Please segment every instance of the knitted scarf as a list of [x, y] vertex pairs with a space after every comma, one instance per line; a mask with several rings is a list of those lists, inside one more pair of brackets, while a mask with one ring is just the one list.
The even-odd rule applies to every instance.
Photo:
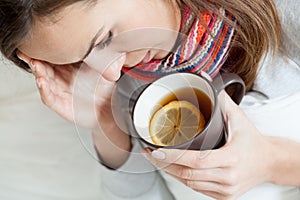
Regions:
[[[189, 27], [190, 27], [187, 31], [187, 36], [185, 40], [181, 41], [179, 45], [166, 57], [160, 60], [153, 60], [148, 63], [139, 64], [133, 68], [130, 69], [123, 67], [122, 71], [137, 79], [151, 82], [165, 75], [176, 72], [190, 72], [199, 74], [202, 71], [204, 71], [213, 77], [218, 73], [223, 64], [226, 59], [230, 44], [234, 34], [234, 29], [226, 23], [219, 17], [216, 14], [202, 13], [200, 17], [193, 20], [193, 15], [191, 9], [185, 9], [182, 19], [180, 30], [182, 32]], [[225, 11], [221, 9], [221, 14], [234, 22], [234, 18]], [[206, 25], [209, 30], [206, 29], [200, 22], [200, 18]]]

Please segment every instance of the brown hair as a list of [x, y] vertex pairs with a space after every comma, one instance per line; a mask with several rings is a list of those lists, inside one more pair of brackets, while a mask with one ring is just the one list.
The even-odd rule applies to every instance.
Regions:
[[[185, 4], [190, 7], [197, 13], [204, 11], [210, 11], [218, 13], [219, 8], [223, 8], [234, 16], [236, 20], [236, 24], [230, 24], [235, 27], [236, 33], [229, 56], [224, 65], [231, 71], [240, 75], [245, 82], [248, 91], [255, 80], [259, 62], [266, 51], [271, 50], [276, 53], [281, 46], [281, 26], [277, 11], [273, 0], [183, 0], [176, 0], [178, 4], [182, 9]], [[46, 17], [53, 14], [63, 8], [77, 2], [93, 2], [96, 0], [41, 0], [37, 1], [33, 0], [14, 1], [8, 0], [2, 0], [0, 3], [0, 48], [3, 55], [20, 67], [30, 72], [30, 68], [16, 56], [18, 46], [29, 34], [35, 18]], [[233, 22], [225, 19], [229, 23]]]
[[26, 71], [31, 72], [31, 70], [27, 64], [23, 61], [19, 59], [17, 55], [18, 47], [29, 35], [35, 19], [40, 19], [44, 17], [52, 16], [59, 12], [62, 9], [72, 4], [79, 2], [88, 3], [92, 3], [97, 0], [20, 0], [16, 1], [8, 0], [1, 0], [0, 3], [0, 51], [5, 57], [13, 62], [18, 66]]

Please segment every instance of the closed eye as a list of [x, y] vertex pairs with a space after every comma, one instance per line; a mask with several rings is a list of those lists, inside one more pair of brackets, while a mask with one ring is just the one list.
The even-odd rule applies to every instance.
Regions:
[[104, 42], [100, 42], [99, 44], [95, 45], [96, 48], [101, 50], [102, 49], [106, 48], [111, 42], [113, 37], [113, 34], [110, 30], [107, 38]]

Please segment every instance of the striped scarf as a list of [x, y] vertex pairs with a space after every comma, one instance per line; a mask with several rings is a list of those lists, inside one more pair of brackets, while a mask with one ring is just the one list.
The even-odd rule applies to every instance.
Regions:
[[[122, 71], [135, 78], [149, 82], [151, 82], [165, 75], [176, 72], [190, 72], [199, 74], [202, 71], [204, 71], [213, 77], [218, 73], [223, 64], [226, 59], [230, 44], [234, 34], [234, 29], [226, 23], [219, 17], [216, 14], [202, 13], [201, 16], [193, 21], [193, 15], [191, 9], [186, 9], [183, 15], [180, 30], [180, 32], [186, 32], [183, 30], [190, 26], [190, 29], [186, 31], [188, 36], [177, 46], [173, 52], [163, 59], [159, 60], [153, 60], [148, 63], [139, 64], [131, 69], [123, 67]], [[234, 18], [225, 11], [221, 10], [222, 15], [234, 21]], [[202, 22], [206, 24], [208, 31], [200, 22], [200, 17]]]

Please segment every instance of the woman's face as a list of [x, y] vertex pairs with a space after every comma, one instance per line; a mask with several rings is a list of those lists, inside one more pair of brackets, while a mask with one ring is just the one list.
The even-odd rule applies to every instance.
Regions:
[[[21, 52], [31, 58], [44, 61], [58, 65], [82, 62], [102, 73], [105, 78], [109, 80], [114, 81], [119, 78], [122, 66], [131, 67], [143, 62], [148, 62], [152, 59], [160, 59], [166, 56], [174, 44], [179, 30], [180, 22], [180, 11], [175, 1], [161, 0], [98, 0], [97, 3], [92, 5], [80, 2], [67, 7], [54, 16], [41, 19], [35, 21], [31, 34], [19, 48]], [[114, 64], [110, 63], [115, 60]]]

